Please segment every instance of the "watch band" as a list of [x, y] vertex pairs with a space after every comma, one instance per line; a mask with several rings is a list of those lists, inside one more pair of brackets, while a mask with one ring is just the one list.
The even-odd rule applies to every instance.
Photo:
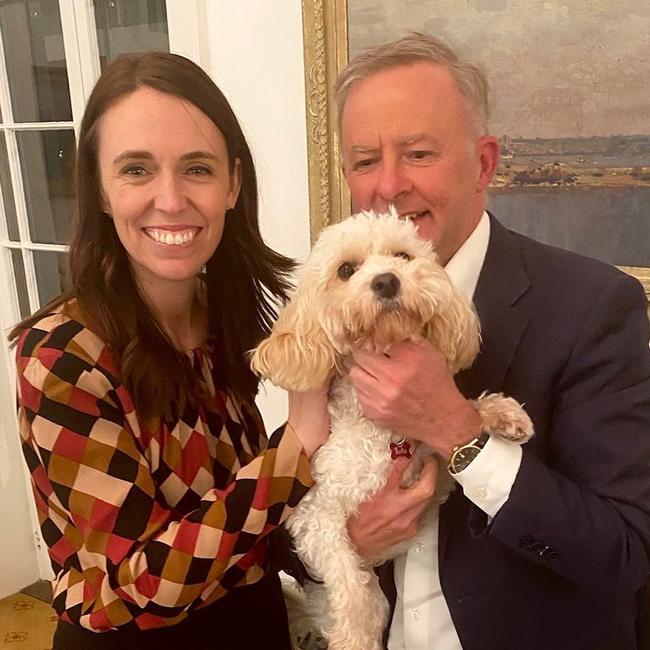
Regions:
[[485, 446], [490, 437], [489, 432], [483, 431], [477, 437], [466, 443], [454, 447], [447, 467], [450, 474], [455, 475], [467, 468]]

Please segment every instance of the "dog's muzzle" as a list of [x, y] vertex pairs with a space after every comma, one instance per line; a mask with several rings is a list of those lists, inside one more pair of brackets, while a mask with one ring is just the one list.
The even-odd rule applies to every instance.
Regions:
[[390, 299], [396, 296], [400, 288], [400, 281], [394, 273], [383, 273], [374, 277], [371, 283], [371, 288], [378, 298], [385, 299]]

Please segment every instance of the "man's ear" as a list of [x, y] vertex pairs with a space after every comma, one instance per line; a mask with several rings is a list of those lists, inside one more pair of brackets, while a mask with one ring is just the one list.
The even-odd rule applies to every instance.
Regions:
[[497, 169], [500, 156], [500, 149], [498, 141], [494, 136], [488, 135], [484, 135], [477, 140], [476, 145], [476, 151], [480, 167], [477, 182], [476, 191], [481, 192], [485, 190], [490, 183]]

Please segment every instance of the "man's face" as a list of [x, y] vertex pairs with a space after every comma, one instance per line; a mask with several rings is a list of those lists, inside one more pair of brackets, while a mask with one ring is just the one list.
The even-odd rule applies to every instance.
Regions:
[[386, 69], [354, 84], [350, 91], [342, 114], [341, 135], [344, 173], [350, 188], [354, 211], [368, 209], [383, 212], [393, 203], [400, 215], [410, 217], [418, 227], [419, 235], [433, 243], [442, 264], [446, 264], [475, 228], [485, 207], [485, 190], [498, 163], [498, 144], [492, 136], [477, 137], [469, 122], [467, 104], [448, 70], [444, 66], [423, 62]]

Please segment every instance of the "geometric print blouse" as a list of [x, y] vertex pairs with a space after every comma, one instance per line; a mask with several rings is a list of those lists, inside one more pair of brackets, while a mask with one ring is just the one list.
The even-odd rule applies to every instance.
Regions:
[[29, 469], [42, 533], [54, 569], [53, 606], [61, 620], [99, 632], [121, 627], [147, 629], [179, 623], [192, 610], [211, 603], [235, 587], [258, 582], [268, 566], [265, 536], [284, 521], [312, 484], [309, 462], [300, 442], [290, 429], [280, 429], [267, 441], [258, 412], [242, 409], [218, 382], [209, 354], [199, 349], [192, 353], [193, 362], [203, 384], [200, 399], [189, 400], [184, 412], [154, 423], [142, 423], [134, 409], [131, 396], [119, 379], [114, 359], [101, 339], [89, 329], [75, 300], [70, 300], [21, 334], [17, 347], [19, 423], [23, 452]]

